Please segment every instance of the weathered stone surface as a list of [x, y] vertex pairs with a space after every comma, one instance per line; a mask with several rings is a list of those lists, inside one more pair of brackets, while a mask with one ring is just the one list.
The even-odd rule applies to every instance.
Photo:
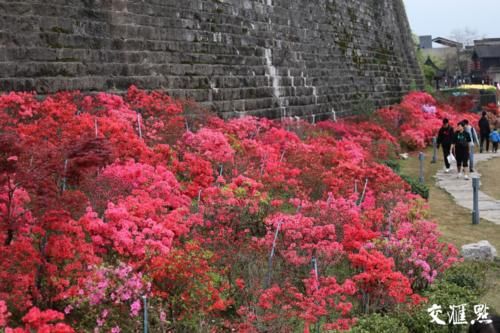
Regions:
[[493, 261], [497, 255], [497, 251], [488, 241], [484, 240], [477, 243], [463, 245], [461, 251], [462, 256], [467, 260], [482, 261]]
[[402, 0], [192, 0], [188, 1], [170, 0], [54, 0], [50, 1], [28, 0], [21, 2], [0, 0], [0, 90], [35, 90], [46, 93], [64, 89], [97, 90], [125, 90], [131, 83], [147, 89], [165, 89], [175, 96], [192, 97], [228, 117], [249, 114], [273, 117], [296, 116], [319, 119], [331, 116], [334, 109], [337, 116], [346, 115], [366, 105], [368, 99], [378, 106], [394, 103], [414, 85], [421, 87], [423, 82], [414, 52], [413, 42]]

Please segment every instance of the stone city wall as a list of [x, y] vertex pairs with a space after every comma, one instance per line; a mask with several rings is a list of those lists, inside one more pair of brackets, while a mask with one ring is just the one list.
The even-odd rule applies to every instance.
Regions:
[[42, 94], [63, 90], [102, 91], [125, 91], [131, 83], [146, 89], [164, 89], [174, 96], [194, 99], [212, 108], [226, 118], [244, 114], [277, 118], [286, 116], [329, 117], [334, 109], [337, 116], [345, 115], [374, 104], [380, 106], [395, 103], [412, 87], [421, 88], [423, 81], [416, 59], [412, 37], [402, 0], [80, 0], [20, 1], [0, 0], [0, 91], [21, 90], [34, 90]]

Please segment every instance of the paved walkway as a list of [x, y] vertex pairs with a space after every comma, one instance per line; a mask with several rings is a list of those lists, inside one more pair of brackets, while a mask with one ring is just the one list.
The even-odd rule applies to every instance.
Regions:
[[[443, 189], [450, 194], [458, 205], [468, 209], [472, 212], [473, 201], [472, 180], [457, 179], [456, 165], [448, 174], [442, 169], [438, 171], [435, 177], [437, 186]], [[500, 225], [500, 200], [497, 200], [480, 191], [479, 194], [479, 198], [480, 218], [487, 220], [496, 224]], [[477, 163], [483, 162], [495, 158], [500, 157], [500, 153], [495, 154], [489, 153], [485, 153], [481, 154], [477, 153], [474, 155], [476, 167], [477, 167]], [[481, 175], [477, 172], [471, 174], [472, 177], [480, 177]]]

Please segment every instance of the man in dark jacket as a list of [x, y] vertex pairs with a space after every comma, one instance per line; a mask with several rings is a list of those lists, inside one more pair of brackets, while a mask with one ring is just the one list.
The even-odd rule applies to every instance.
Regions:
[[437, 141], [437, 145], [438, 149], [441, 144], [443, 148], [443, 153], [446, 170], [447, 174], [450, 170], [450, 164], [447, 157], [450, 155], [450, 150], [452, 143], [454, 135], [454, 130], [449, 124], [449, 120], [445, 118], [443, 121], [443, 125], [440, 129], [438, 135]]
[[479, 120], [480, 136], [480, 153], [484, 152], [483, 151], [483, 145], [485, 141], [486, 143], [486, 152], [490, 151], [489, 150], [489, 140], [490, 130], [491, 132], [490, 124], [486, 116], [488, 114], [487, 113], [483, 111], [481, 119]]

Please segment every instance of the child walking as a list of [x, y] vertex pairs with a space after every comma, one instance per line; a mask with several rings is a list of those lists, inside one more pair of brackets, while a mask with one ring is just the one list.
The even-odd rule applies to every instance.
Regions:
[[490, 139], [493, 144], [493, 152], [496, 153], [497, 153], [498, 147], [500, 140], [500, 134], [496, 128], [490, 134]]

